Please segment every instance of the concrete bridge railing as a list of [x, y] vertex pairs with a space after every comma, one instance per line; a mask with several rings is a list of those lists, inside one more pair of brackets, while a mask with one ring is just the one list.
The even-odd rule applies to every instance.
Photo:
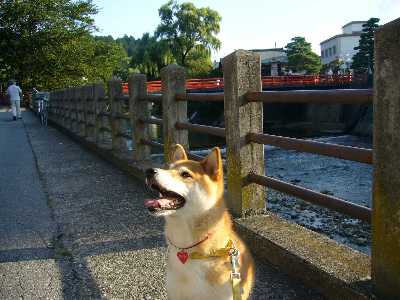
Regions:
[[[161, 74], [162, 94], [147, 94], [145, 75], [133, 73], [129, 80], [129, 95], [124, 94], [121, 80], [111, 80], [106, 89], [101, 83], [51, 92], [50, 100], [50, 120], [92, 147], [107, 150], [106, 156], [120, 156], [137, 165], [150, 164], [152, 148], [163, 150], [165, 162], [169, 162], [169, 151], [173, 144], [180, 143], [190, 152], [188, 132], [194, 131], [226, 137], [227, 205], [235, 216], [246, 218], [244, 223], [238, 223], [238, 228], [248, 221], [254, 225], [275, 222], [276, 228], [293, 226], [271, 217], [267, 223], [258, 219], [265, 214], [265, 186], [296, 196], [314, 204], [321, 205], [372, 224], [373, 237], [372, 254], [370, 259], [341, 248], [337, 250], [343, 257], [326, 256], [318, 259], [323, 264], [330, 259], [334, 265], [344, 265], [342, 259], [348, 260], [348, 268], [352, 270], [352, 278], [344, 276], [338, 271], [331, 283], [321, 282], [321, 274], [327, 278], [330, 270], [317, 271], [310, 268], [320, 289], [328, 295], [331, 290], [337, 292], [337, 286], [347, 285], [345, 292], [338, 294], [363, 299], [370, 297], [354, 282], [369, 281], [377, 296], [394, 298], [400, 294], [400, 91], [400, 60], [397, 53], [400, 48], [400, 19], [381, 27], [376, 34], [375, 53], [376, 57], [374, 94], [371, 90], [351, 90], [262, 92], [260, 58], [251, 52], [239, 50], [224, 58], [224, 93], [202, 94], [185, 93], [185, 69], [174, 64], [164, 68]], [[374, 103], [374, 151], [365, 149], [320, 143], [263, 134], [263, 103], [370, 103]], [[300, 151], [321, 154], [365, 163], [374, 164], [373, 210], [340, 199], [303, 188], [265, 176], [264, 159], [264, 144]], [[209, 101], [211, 110], [213, 102], [224, 101], [225, 129], [188, 123], [187, 106], [189, 101]], [[162, 142], [152, 139], [150, 125], [162, 126]], [[162, 108], [162, 118], [152, 117], [152, 103], [159, 103]], [[286, 255], [267, 258], [273, 263], [279, 264]], [[132, 150], [128, 151], [126, 140], [132, 141]], [[299, 268], [309, 268], [304, 262], [299, 262]], [[265, 245], [278, 244], [282, 242], [277, 239]], [[297, 228], [290, 233], [304, 234]], [[197, 155], [191, 154], [191, 159], [202, 159]], [[259, 248], [262, 243], [258, 240], [254, 248]], [[288, 254], [293, 255], [292, 249], [286, 249]], [[326, 247], [337, 247], [321, 242]], [[262, 248], [258, 253], [265, 256]], [[310, 261], [316, 260], [307, 256]], [[372, 283], [369, 279], [372, 273]]]

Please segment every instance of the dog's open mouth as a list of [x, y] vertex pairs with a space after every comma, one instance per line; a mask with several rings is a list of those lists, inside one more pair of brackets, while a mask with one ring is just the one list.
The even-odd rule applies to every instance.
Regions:
[[158, 192], [158, 198], [154, 199], [150, 199], [145, 201], [145, 205], [151, 213], [156, 213], [166, 211], [176, 210], [184, 206], [186, 200], [182, 196], [172, 191], [169, 191], [165, 189], [158, 184], [154, 182], [148, 183], [149, 187], [156, 192]]

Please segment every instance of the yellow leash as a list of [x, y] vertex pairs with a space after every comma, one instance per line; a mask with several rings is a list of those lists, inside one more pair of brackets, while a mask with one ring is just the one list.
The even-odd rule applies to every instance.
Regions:
[[242, 291], [240, 285], [241, 277], [238, 271], [239, 265], [239, 256], [240, 254], [238, 250], [235, 246], [232, 240], [229, 240], [226, 246], [223, 248], [212, 250], [207, 254], [197, 252], [193, 252], [188, 256], [192, 259], [204, 259], [220, 257], [225, 257], [229, 256], [231, 263], [231, 282], [232, 286], [233, 300], [242, 300]]

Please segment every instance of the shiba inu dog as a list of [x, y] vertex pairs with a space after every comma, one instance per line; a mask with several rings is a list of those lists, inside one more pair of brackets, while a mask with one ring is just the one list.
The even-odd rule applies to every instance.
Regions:
[[182, 145], [176, 145], [172, 151], [169, 169], [150, 169], [146, 171], [146, 182], [148, 186], [159, 193], [159, 198], [145, 201], [145, 205], [153, 215], [165, 217], [165, 235], [168, 246], [167, 279], [167, 288], [168, 298], [172, 300], [209, 300], [248, 299], [254, 280], [254, 266], [252, 257], [245, 245], [233, 230], [231, 217], [227, 211], [224, 201], [224, 186], [222, 160], [219, 148], [214, 148], [211, 152], [203, 161], [199, 162], [189, 160]]

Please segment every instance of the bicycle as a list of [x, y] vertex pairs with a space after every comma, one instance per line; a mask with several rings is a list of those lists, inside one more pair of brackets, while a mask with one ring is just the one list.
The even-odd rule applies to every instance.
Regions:
[[39, 100], [38, 103], [38, 112], [40, 120], [42, 126], [47, 126], [48, 120], [48, 101], [44, 100]]

